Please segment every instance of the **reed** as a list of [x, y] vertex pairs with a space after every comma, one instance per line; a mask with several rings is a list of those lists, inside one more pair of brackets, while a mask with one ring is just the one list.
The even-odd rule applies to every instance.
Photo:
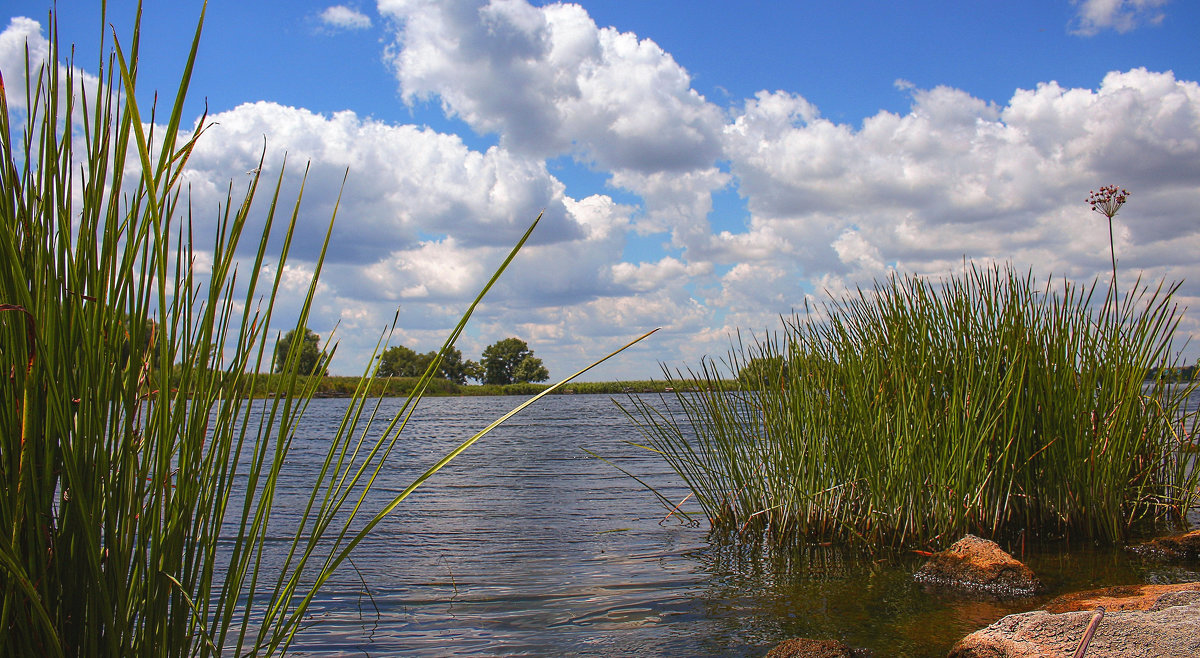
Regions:
[[[1170, 338], [1180, 319], [1172, 298], [1178, 286], [1135, 286], [1119, 305], [1092, 305], [1095, 287], [1048, 280], [1039, 285], [1030, 274], [971, 266], [939, 285], [918, 277], [893, 277], [865, 291], [788, 318], [779, 333], [745, 343], [739, 335], [726, 363], [705, 360], [697, 371], [675, 372], [676, 389], [701, 392], [677, 395], [683, 413], [677, 417], [646, 400], [633, 399], [625, 408], [644, 434], [649, 448], [659, 452], [690, 486], [715, 529], [766, 534], [777, 541], [836, 540], [880, 546], [939, 544], [967, 532], [996, 537], [1018, 532], [1046, 536], [1068, 533], [1117, 541], [1142, 519], [1181, 521], [1200, 496], [1195, 458], [1180, 449], [1196, 428], [1197, 416], [1184, 405], [1197, 384], [1171, 384], [1166, 377], [1144, 380], [1151, 367], [1173, 368]], [[743, 374], [743, 391], [723, 392], [717, 385], [725, 371]]]
[[[27, 61], [26, 108], [10, 112], [10, 90], [0, 89], [0, 655], [184, 656], [277, 654], [286, 652], [318, 594], [366, 535], [419, 485], [489, 430], [538, 398], [532, 398], [462, 443], [399, 493], [367, 497], [439, 364], [437, 358], [410, 389], [398, 415], [379, 419], [369, 362], [304, 504], [281, 520], [275, 486], [287, 473], [292, 436], [321, 378], [299, 376], [299, 340], [280, 373], [267, 378], [276, 337], [266, 329], [276, 322], [274, 300], [297, 227], [301, 199], [281, 199], [282, 173], [272, 184], [255, 173], [242, 194], [231, 186], [213, 236], [196, 237], [181, 182], [191, 150], [204, 131], [204, 118], [189, 133], [181, 129], [181, 116], [203, 23], [202, 12], [173, 104], [163, 113], [139, 107], [136, 91], [140, 28], [135, 26], [128, 50], [115, 41], [91, 87], [64, 60], [51, 14], [52, 47], [45, 62]], [[450, 350], [477, 305], [534, 230], [536, 219], [448, 336], [439, 356]], [[332, 226], [332, 217], [295, 327], [306, 327]], [[262, 277], [269, 245], [280, 245], [273, 280]], [[266, 219], [262, 235], [244, 234], [252, 212]], [[199, 249], [211, 250], [207, 271], [195, 267]], [[252, 402], [269, 386], [271, 398]]]

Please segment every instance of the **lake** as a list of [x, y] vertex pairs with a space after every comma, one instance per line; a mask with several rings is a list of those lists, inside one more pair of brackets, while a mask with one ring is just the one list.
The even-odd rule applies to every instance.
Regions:
[[[313, 607], [314, 626], [302, 632], [293, 650], [296, 655], [613, 655], [760, 656], [780, 640], [797, 636], [839, 639], [886, 656], [943, 656], [956, 639], [1009, 613], [1027, 610], [1062, 592], [1108, 585], [1200, 579], [1197, 571], [1148, 563], [1119, 549], [1083, 545], [1042, 547], [1025, 557], [1051, 589], [1044, 597], [1005, 603], [928, 589], [910, 579], [924, 558], [912, 553], [871, 556], [820, 545], [782, 552], [707, 536], [707, 520], [690, 526], [663, 506], [651, 491], [613, 466], [618, 464], [676, 503], [688, 494], [659, 457], [627, 443], [641, 437], [609, 396], [551, 395], [488, 435], [417, 490], [375, 533]], [[453, 447], [522, 400], [514, 397], [426, 398], [406, 430], [380, 486], [393, 496]], [[300, 481], [317, 468], [348, 401], [313, 400], [293, 447], [290, 467]], [[284, 500], [298, 500], [299, 489], [285, 484]], [[697, 518], [698, 507], [687, 503], [681, 508]], [[678, 403], [667, 397], [658, 405], [672, 408]], [[585, 449], [611, 460], [612, 464], [590, 456]], [[400, 399], [383, 402], [397, 410]]]

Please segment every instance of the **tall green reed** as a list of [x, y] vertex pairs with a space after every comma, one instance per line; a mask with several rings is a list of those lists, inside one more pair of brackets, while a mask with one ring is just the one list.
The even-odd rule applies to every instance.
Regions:
[[992, 537], [1019, 532], [1047, 536], [1071, 532], [1108, 540], [1123, 538], [1140, 519], [1182, 520], [1200, 496], [1194, 459], [1179, 449], [1196, 428], [1197, 414], [1184, 406], [1194, 387], [1144, 380], [1150, 367], [1173, 364], [1170, 338], [1180, 318], [1172, 297], [1177, 287], [1136, 285], [1120, 305], [1092, 312], [1094, 287], [1047, 280], [1040, 287], [1030, 274], [973, 265], [939, 285], [918, 277], [897, 277], [785, 321], [782, 332], [746, 343], [739, 337], [725, 366], [744, 377], [743, 391], [722, 391], [722, 364], [705, 360], [698, 371], [665, 373], [679, 388], [701, 391], [677, 396], [684, 412], [679, 418], [637, 398], [626, 409], [648, 440], [690, 486], [715, 529], [765, 534], [778, 541], [822, 539], [897, 546], [945, 542], [966, 531]]
[[[136, 97], [140, 28], [136, 24], [128, 51], [116, 44], [90, 89], [72, 66], [63, 66], [53, 14], [51, 49], [45, 62], [28, 61], [24, 111], [10, 113], [8, 92], [0, 79], [0, 551], [0, 655], [266, 655], [286, 652], [317, 594], [365, 537], [421, 483], [491, 429], [541, 396], [532, 398], [470, 438], [383, 504], [370, 505], [368, 495], [439, 364], [436, 358], [393, 418], [377, 419], [381, 402], [366, 399], [374, 381], [369, 363], [297, 519], [280, 522], [275, 488], [285, 475], [293, 435], [319, 379], [298, 374], [299, 345], [289, 353], [285, 369], [271, 378], [272, 398], [253, 402], [274, 354], [275, 297], [297, 227], [301, 198], [281, 199], [282, 171], [272, 185], [255, 174], [242, 195], [229, 191], [211, 239], [208, 273], [194, 265], [206, 241], [195, 234], [181, 180], [191, 151], [207, 125], [203, 119], [188, 133], [182, 129], [182, 114], [203, 22], [202, 12], [177, 92], [164, 124], [144, 115]], [[437, 358], [449, 351], [476, 307], [534, 230], [535, 220], [451, 332]], [[295, 327], [306, 327], [332, 228], [332, 216]], [[278, 244], [274, 278], [263, 277], [269, 244]], [[245, 234], [254, 212], [266, 219], [261, 236]], [[283, 532], [290, 537], [282, 550], [267, 541]], [[240, 252], [254, 255], [239, 265]]]

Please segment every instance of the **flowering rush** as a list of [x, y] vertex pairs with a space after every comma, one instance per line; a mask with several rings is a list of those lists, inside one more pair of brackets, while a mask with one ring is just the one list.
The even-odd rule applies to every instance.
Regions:
[[1111, 185], [1102, 187], [1097, 191], [1091, 191], [1087, 201], [1093, 210], [1104, 215], [1110, 220], [1115, 216], [1130, 194], [1127, 190]]

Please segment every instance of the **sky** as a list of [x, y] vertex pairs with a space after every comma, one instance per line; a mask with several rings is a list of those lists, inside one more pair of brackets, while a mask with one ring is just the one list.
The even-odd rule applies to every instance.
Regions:
[[[1141, 280], [1183, 281], [1177, 299], [1188, 308], [1174, 346], [1192, 364], [1200, 351], [1200, 3], [1184, 0], [812, 1], [598, 0], [567, 4], [506, 0], [383, 0], [371, 3], [209, 1], [186, 116], [209, 121], [186, 175], [199, 233], [212, 229], [228, 184], [245, 185], [266, 144], [264, 175], [274, 181], [286, 154], [285, 189], [295, 194], [310, 163], [300, 219], [303, 235], [289, 264], [275, 330], [290, 328], [344, 177], [348, 174], [310, 328], [339, 342], [333, 373], [360, 374], [397, 311], [400, 319], [391, 341], [423, 352], [436, 348], [535, 216], [545, 214], [532, 239], [479, 310], [457, 345], [468, 359], [505, 336], [523, 338], [556, 378], [567, 375], [651, 328], [663, 330], [582, 379], [644, 379], [725, 356], [736, 337], [777, 332], [782, 317], [897, 273], [939, 278], [962, 270], [964, 262], [1010, 264], [1037, 277], [1106, 284], [1111, 271], [1107, 220], [1086, 205], [1090, 190], [1113, 183], [1133, 193], [1112, 226], [1122, 291]], [[200, 2], [149, 0], [143, 10], [139, 95], [172, 97], [202, 8]], [[44, 51], [50, 5], [43, 0], [10, 0], [0, 7], [0, 69], [10, 91], [22, 77], [26, 43], [35, 58]], [[58, 39], [76, 45], [75, 66], [94, 74], [100, 59], [100, 2], [59, 1]], [[136, 2], [114, 0], [104, 21], [128, 44]]]

